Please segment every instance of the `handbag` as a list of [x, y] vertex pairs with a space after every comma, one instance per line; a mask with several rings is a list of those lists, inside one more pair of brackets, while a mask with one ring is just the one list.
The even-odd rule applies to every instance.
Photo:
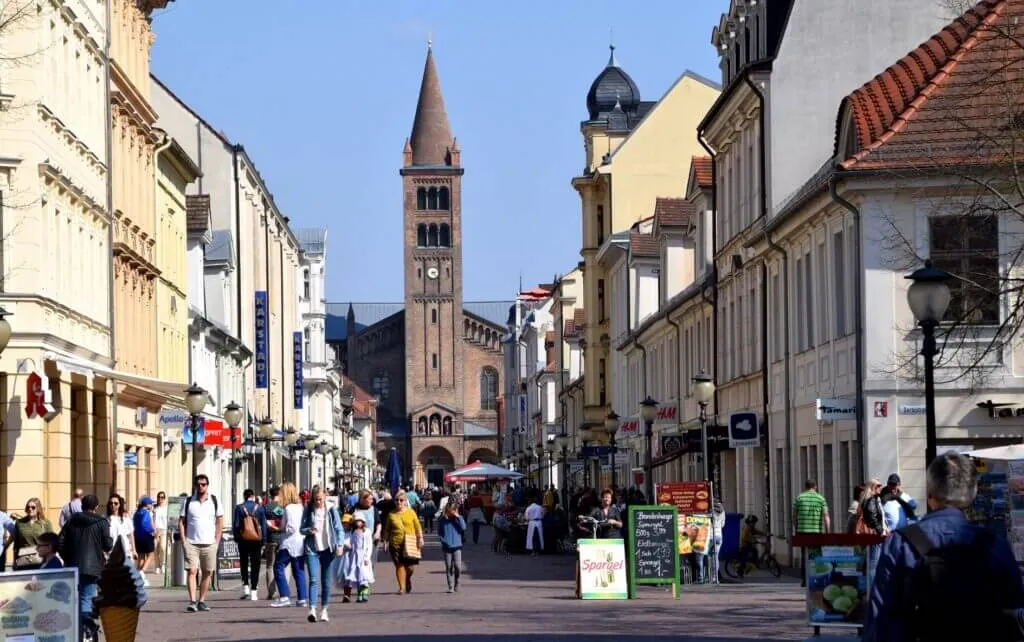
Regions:
[[403, 556], [408, 559], [417, 560], [421, 560], [421, 551], [418, 545], [416, 538], [405, 535], [403, 542]]
[[13, 565], [15, 569], [41, 565], [43, 561], [35, 546], [24, 546], [18, 549]]

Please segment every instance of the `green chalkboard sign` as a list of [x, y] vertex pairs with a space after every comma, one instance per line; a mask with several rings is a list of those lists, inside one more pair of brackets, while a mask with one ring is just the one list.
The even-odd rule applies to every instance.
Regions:
[[630, 506], [628, 514], [627, 551], [630, 573], [629, 597], [633, 600], [636, 596], [636, 587], [642, 585], [673, 585], [673, 597], [679, 596], [679, 560], [677, 535], [678, 531], [678, 514], [675, 506], [660, 505], [656, 506]]

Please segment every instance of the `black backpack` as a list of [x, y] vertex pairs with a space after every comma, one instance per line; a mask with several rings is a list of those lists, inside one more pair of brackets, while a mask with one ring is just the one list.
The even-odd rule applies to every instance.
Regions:
[[[184, 504], [180, 519], [187, 521], [188, 511], [193, 497], [189, 496], [186, 500], [185, 504]], [[213, 502], [215, 513], [219, 512], [219, 503], [216, 495], [211, 494], [211, 498]]]
[[1002, 609], [1003, 597], [992, 573], [988, 549], [995, 543], [994, 534], [978, 527], [973, 543], [939, 547], [935, 546], [919, 524], [913, 524], [898, 531], [915, 551], [918, 562], [910, 575], [908, 589], [909, 613], [907, 631], [916, 642], [947, 642], [951, 640], [983, 640], [987, 642], [1012, 642], [1017, 638], [1008, 636], [1005, 617]]

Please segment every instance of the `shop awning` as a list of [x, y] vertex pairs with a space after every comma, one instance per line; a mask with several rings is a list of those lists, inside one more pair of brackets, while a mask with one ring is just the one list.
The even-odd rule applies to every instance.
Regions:
[[74, 372], [90, 376], [98, 376], [151, 391], [172, 399], [182, 400], [184, 396], [184, 388], [188, 385], [177, 382], [173, 382], [120, 371], [77, 358], [63, 355], [51, 351], [45, 354], [44, 358], [55, 363], [60, 370]]

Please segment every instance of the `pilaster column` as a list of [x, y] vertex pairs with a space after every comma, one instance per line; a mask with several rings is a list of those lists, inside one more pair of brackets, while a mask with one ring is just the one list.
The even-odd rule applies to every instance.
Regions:
[[111, 407], [110, 386], [113, 385], [110, 381], [102, 379], [96, 379], [92, 393], [92, 402], [93, 472], [94, 485], [99, 497], [103, 497], [111, 486], [111, 472], [110, 465]]
[[72, 404], [77, 411], [73, 427], [74, 455], [72, 478], [73, 484], [87, 492], [99, 495], [100, 492], [93, 467], [96, 456], [95, 428], [93, 423], [94, 391], [89, 387], [72, 389], [73, 400]]
[[[56, 519], [55, 506], [58, 510], [72, 495], [72, 471], [73, 391], [70, 381], [61, 378], [56, 380], [51, 380], [57, 400], [57, 408], [59, 413], [48, 422], [46, 433], [46, 473], [47, 485], [44, 490], [45, 496], [40, 496], [48, 517]], [[62, 373], [64, 378], [70, 376]]]

